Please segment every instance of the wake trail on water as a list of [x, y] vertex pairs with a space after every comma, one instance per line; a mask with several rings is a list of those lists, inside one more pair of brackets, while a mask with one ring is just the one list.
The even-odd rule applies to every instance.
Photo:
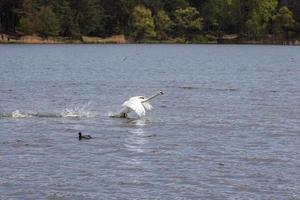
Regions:
[[95, 117], [96, 115], [96, 113], [89, 110], [88, 108], [89, 104], [87, 104], [82, 106], [68, 107], [64, 109], [60, 112], [28, 112], [17, 110], [7, 113], [0, 113], [0, 118], [12, 118], [16, 119], [29, 118], [76, 118], [88, 118]]

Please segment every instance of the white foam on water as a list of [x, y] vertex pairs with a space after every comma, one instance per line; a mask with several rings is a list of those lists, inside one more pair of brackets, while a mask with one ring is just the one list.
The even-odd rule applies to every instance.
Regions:
[[107, 113], [108, 118], [109, 117], [113, 117], [114, 115], [114, 113], [110, 111]]
[[12, 118], [25, 118], [30, 116], [27, 114], [22, 113], [18, 110], [16, 110], [12, 112], [11, 115]]
[[135, 125], [140, 126], [145, 126], [147, 121], [147, 119], [145, 118], [140, 118], [135, 121]]
[[82, 106], [66, 107], [63, 111], [59, 112], [32, 112], [34, 111], [25, 112], [18, 110], [16, 110], [10, 113], [0, 113], [0, 117], [3, 118], [31, 118], [29, 117], [36, 118], [88, 118], [96, 116], [96, 113], [91, 111], [88, 109], [89, 103], [86, 104]]
[[85, 117], [87, 118], [95, 116], [95, 113], [89, 111], [87, 107], [91, 104], [89, 103], [86, 104], [82, 106], [78, 106], [66, 108], [61, 112], [61, 116], [63, 117], [70, 118], [78, 118]]

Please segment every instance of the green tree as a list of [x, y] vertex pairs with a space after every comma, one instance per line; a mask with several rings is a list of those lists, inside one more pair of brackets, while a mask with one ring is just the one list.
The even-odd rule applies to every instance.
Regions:
[[75, 17], [75, 13], [70, 6], [70, 2], [67, 0], [55, 0], [57, 1], [52, 1], [53, 10], [54, 10], [57, 17], [59, 21], [59, 27], [60, 25], [59, 31], [59, 35], [63, 36], [64, 37], [79, 38], [81, 35], [78, 22]]
[[208, 26], [208, 30], [217, 33], [221, 38], [224, 33], [232, 33], [238, 31], [240, 28], [240, 9], [241, 5], [240, 4], [240, 0], [209, 0], [205, 3], [204, 7], [206, 19]]
[[251, 18], [246, 21], [245, 26], [246, 27], [247, 35], [250, 38], [255, 38], [259, 35], [260, 35], [263, 29], [263, 28], [260, 22], [260, 16], [255, 12], [254, 11], [251, 15]]
[[192, 7], [188, 7], [184, 9], [180, 9], [182, 8], [175, 10], [175, 18], [174, 20], [175, 24], [175, 28], [176, 36], [183, 36], [188, 39], [192, 39], [195, 34], [199, 34], [203, 27], [203, 18], [200, 17], [199, 13], [196, 8]]
[[279, 3], [280, 7], [286, 6], [287, 7], [288, 7], [293, 14], [294, 19], [299, 22], [300, 22], [300, 1], [298, 0], [279, 0]]
[[17, 30], [25, 34], [30, 35], [36, 32], [36, 24], [37, 14], [39, 10], [39, 6], [37, 0], [24, 0], [22, 4], [22, 5], [21, 9], [17, 10], [17, 12], [20, 17], [19, 24], [18, 22]]
[[157, 38], [160, 40], [164, 40], [168, 38], [168, 34], [171, 30], [173, 25], [173, 23], [169, 16], [168, 16], [164, 10], [159, 10], [157, 14], [154, 19], [155, 23], [155, 29], [157, 34]]
[[280, 36], [285, 35], [287, 40], [289, 37], [289, 32], [294, 29], [295, 25], [295, 21], [293, 17], [293, 13], [285, 6], [284, 6], [280, 8], [277, 14], [272, 17], [273, 25], [273, 29], [274, 33]]
[[36, 24], [35, 24], [37, 32], [41, 35], [45, 37], [51, 36], [55, 36], [58, 34], [59, 28], [59, 22], [55, 14], [49, 6], [43, 6], [37, 14]]
[[107, 35], [118, 34], [129, 34], [130, 30], [129, 22], [130, 20], [130, 16], [134, 7], [137, 5], [137, 0], [101, 0], [104, 11], [104, 22], [105, 28]]
[[99, 1], [93, 0], [73, 0], [71, 6], [74, 10], [75, 15], [74, 16], [79, 26], [81, 34], [86, 35], [94, 35], [98, 33], [103, 31], [103, 26], [102, 22], [103, 14], [103, 9]]
[[250, 12], [245, 24], [245, 29], [248, 36], [248, 37], [252, 38], [256, 38], [256, 37], [266, 33], [268, 32], [268, 26], [272, 16], [277, 6], [277, 0], [252, 0], [251, 4], [249, 6]]
[[175, 11], [181, 8], [184, 9], [188, 7], [190, 5], [185, 1], [187, 0], [165, 0], [164, 3], [164, 10], [170, 14], [174, 14]]
[[21, 16], [19, 22], [17, 29], [18, 30], [26, 35], [30, 35], [33, 34], [33, 26], [31, 22], [27, 16]]
[[154, 19], [153, 21], [151, 10], [144, 7], [145, 6], [139, 5], [134, 8], [132, 13], [130, 17], [131, 27], [132, 32], [132, 36], [137, 40], [141, 40], [151, 38], [156, 36], [156, 34], [154, 30]]

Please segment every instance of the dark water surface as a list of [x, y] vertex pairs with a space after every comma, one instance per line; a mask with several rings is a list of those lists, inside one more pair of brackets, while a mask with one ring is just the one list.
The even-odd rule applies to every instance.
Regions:
[[[300, 199], [300, 47], [282, 46], [150, 45], [0, 45], [0, 199], [43, 199], [60, 200], [69, 199], [172, 199], [266, 199], [291, 200]], [[148, 112], [145, 119], [126, 120], [109, 118], [109, 114], [118, 111], [121, 104], [131, 96], [150, 95], [159, 90], [163, 90], [165, 95], [152, 100], [154, 111]], [[94, 139], [86, 141], [78, 141], [77, 136], [78, 131], [92, 135]]]

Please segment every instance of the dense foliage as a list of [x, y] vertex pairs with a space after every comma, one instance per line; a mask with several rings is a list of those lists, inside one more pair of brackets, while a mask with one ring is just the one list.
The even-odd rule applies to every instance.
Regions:
[[221, 38], [226, 34], [235, 34], [245, 38], [254, 39], [272, 34], [275, 37], [287, 39], [300, 36], [300, 0], [112, 0], [0, 0], [0, 32], [9, 34], [26, 35], [37, 34], [43, 37], [54, 36], [58, 36], [74, 38], [79, 38], [83, 35], [94, 36], [107, 36], [119, 34], [123, 34], [131, 37], [136, 40], [166, 40], [178, 38], [190, 41], [201, 39], [203, 35], [210, 35]]

